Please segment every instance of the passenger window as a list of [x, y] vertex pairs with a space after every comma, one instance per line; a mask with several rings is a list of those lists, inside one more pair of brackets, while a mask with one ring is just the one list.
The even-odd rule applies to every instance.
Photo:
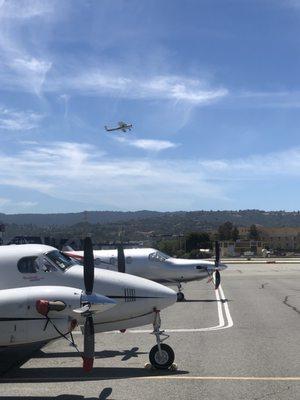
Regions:
[[18, 269], [21, 273], [36, 273], [39, 269], [39, 267], [37, 261], [37, 257], [24, 257], [19, 260], [17, 265]]

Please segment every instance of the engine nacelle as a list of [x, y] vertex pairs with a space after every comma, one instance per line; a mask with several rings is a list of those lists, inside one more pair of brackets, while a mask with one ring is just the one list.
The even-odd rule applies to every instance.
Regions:
[[[0, 346], [9, 346], [51, 340], [60, 336], [57, 330], [64, 334], [68, 333], [76, 326], [73, 310], [79, 308], [81, 304], [82, 289], [52, 286], [38, 286], [36, 287], [30, 287], [1, 290], [0, 293]], [[57, 329], [48, 321], [46, 315], [51, 319]], [[41, 313], [41, 310], [46, 310], [46, 305], [49, 307], [47, 312]], [[40, 308], [42, 303], [45, 308]]]

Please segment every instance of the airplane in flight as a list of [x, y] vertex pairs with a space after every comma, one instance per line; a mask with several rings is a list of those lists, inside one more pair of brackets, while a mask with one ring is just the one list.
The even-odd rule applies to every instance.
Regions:
[[[173, 258], [158, 250], [151, 248], [144, 248], [124, 249], [122, 245], [118, 245], [118, 249], [104, 250], [94, 250], [95, 266], [107, 270], [123, 272], [148, 279], [169, 286], [177, 286], [178, 290], [177, 297], [177, 301], [183, 301], [185, 297], [182, 291], [182, 284], [193, 281], [209, 278], [209, 281], [214, 280], [215, 290], [219, 286], [221, 279], [220, 271], [225, 270], [228, 266], [220, 262], [220, 249], [219, 242], [215, 242], [215, 248], [216, 256], [214, 261], [199, 259], [187, 259]], [[83, 256], [83, 251], [75, 251], [67, 247], [64, 253], [81, 263]]]
[[165, 334], [160, 329], [160, 311], [176, 302], [176, 293], [172, 290], [152, 281], [127, 274], [123, 274], [113, 271], [108, 271], [94, 267], [93, 249], [90, 237], [84, 240], [83, 267], [66, 255], [51, 246], [30, 244], [20, 245], [0, 246], [0, 347], [7, 347], [51, 341], [60, 337], [67, 339], [78, 349], [73, 340], [72, 331], [79, 324], [84, 336], [83, 365], [84, 371], [90, 371], [93, 366], [95, 343], [94, 333], [125, 329], [152, 323], [157, 344], [151, 349], [149, 356], [151, 364], [158, 369], [170, 368], [174, 360], [174, 350], [163, 342]]
[[119, 122], [118, 123], [118, 127], [113, 128], [109, 128], [106, 126], [105, 125], [105, 130], [108, 132], [116, 131], [121, 130], [123, 132], [127, 132], [128, 129], [130, 132], [133, 127], [133, 125], [132, 124], [128, 124], [122, 121], [121, 121]]

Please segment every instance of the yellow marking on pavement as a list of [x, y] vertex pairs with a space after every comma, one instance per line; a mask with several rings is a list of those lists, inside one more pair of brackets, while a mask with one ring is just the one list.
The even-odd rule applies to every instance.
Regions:
[[198, 380], [202, 381], [206, 380], [219, 381], [227, 381], [225, 380], [232, 381], [300, 381], [300, 377], [265, 377], [245, 376], [247, 377], [239, 376], [241, 377], [233, 376], [197, 376], [175, 375], [171, 376], [165, 375], [167, 376], [154, 376], [138, 377], [135, 379], [160, 380]]

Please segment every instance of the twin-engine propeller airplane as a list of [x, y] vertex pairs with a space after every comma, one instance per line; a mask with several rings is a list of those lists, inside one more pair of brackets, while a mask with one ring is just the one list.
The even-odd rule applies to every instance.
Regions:
[[116, 330], [120, 330], [152, 323], [157, 343], [151, 350], [149, 356], [151, 364], [160, 369], [167, 369], [174, 362], [174, 353], [171, 347], [163, 343], [161, 337], [164, 333], [160, 329], [160, 310], [173, 304], [176, 300], [176, 293], [162, 285], [139, 277], [101, 269], [95, 269], [92, 243], [90, 238], [86, 238], [84, 243], [83, 262], [84, 268], [69, 257], [52, 247], [44, 245], [13, 245], [0, 247], [0, 347], [6, 347], [50, 341], [61, 336], [66, 338], [69, 333], [74, 345], [71, 333], [78, 323], [81, 327], [84, 337], [83, 366], [86, 371], [90, 371], [93, 365], [95, 342], [94, 337], [95, 333]]
[[109, 132], [120, 130], [123, 132], [127, 132], [128, 129], [130, 132], [133, 127], [133, 125], [132, 124], [128, 124], [122, 121], [121, 120], [118, 124], [118, 127], [113, 128], [109, 128], [106, 126], [105, 125], [105, 129], [108, 133]]
[[[215, 249], [216, 256], [214, 261], [195, 259], [196, 260], [174, 258], [167, 255], [160, 251], [150, 248], [123, 249], [122, 245], [118, 245], [118, 249], [106, 250], [94, 250], [95, 266], [104, 269], [123, 272], [148, 279], [169, 286], [178, 286], [177, 301], [183, 301], [185, 298], [182, 289], [182, 283], [185, 283], [198, 280], [202, 280], [208, 277], [211, 282], [214, 278], [215, 289], [218, 288], [221, 280], [220, 271], [224, 270], [227, 266], [220, 262], [220, 249], [219, 242], [215, 242]], [[69, 248], [64, 253], [80, 261], [83, 257], [82, 251], [75, 251]]]

